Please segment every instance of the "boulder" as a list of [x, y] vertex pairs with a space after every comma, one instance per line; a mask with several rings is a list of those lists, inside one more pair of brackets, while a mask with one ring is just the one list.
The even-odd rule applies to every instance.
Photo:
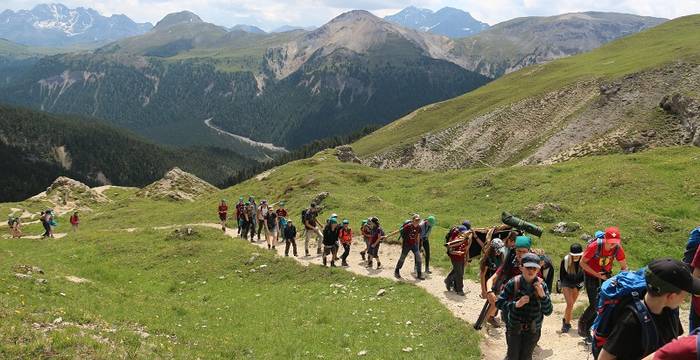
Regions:
[[157, 200], [186, 201], [193, 201], [200, 196], [218, 191], [216, 187], [201, 179], [176, 167], [166, 173], [163, 178], [147, 186], [138, 192], [137, 195]]
[[336, 156], [340, 162], [344, 162], [361, 163], [360, 159], [355, 155], [354, 151], [350, 145], [343, 145], [335, 148], [336, 152]]
[[575, 222], [569, 222], [571, 223], [564, 222], [560, 222], [552, 228], [552, 232], [556, 234], [567, 234], [575, 232], [581, 229], [581, 225], [579, 223]]
[[664, 95], [659, 105], [666, 112], [679, 118], [681, 124], [685, 131], [684, 142], [696, 146], [700, 146], [700, 100], [692, 98], [680, 94]]
[[550, 222], [550, 223], [555, 221], [558, 214], [565, 211], [560, 204], [553, 203], [537, 203], [539, 204], [530, 205], [525, 208], [523, 212], [525, 218], [534, 220], [532, 221]]
[[331, 194], [328, 192], [321, 192], [314, 197], [311, 202], [317, 204], [315, 205], [319, 205]]

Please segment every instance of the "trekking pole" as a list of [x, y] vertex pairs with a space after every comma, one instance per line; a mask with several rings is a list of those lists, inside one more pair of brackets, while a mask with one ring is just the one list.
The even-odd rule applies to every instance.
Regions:
[[488, 312], [490, 305], [489, 301], [487, 299], [484, 304], [478, 318], [473, 327], [476, 330], [480, 330]]

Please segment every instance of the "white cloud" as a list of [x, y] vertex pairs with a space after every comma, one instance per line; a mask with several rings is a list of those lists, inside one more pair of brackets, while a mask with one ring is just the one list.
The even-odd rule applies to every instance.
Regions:
[[[642, 15], [672, 18], [700, 12], [700, 0], [604, 0], [590, 1], [554, 0], [414, 0], [410, 3], [403, 0], [212, 0], [189, 1], [185, 0], [64, 0], [63, 3], [71, 7], [81, 6], [94, 8], [105, 15], [123, 13], [140, 22], [148, 21], [155, 23], [168, 13], [184, 10], [193, 11], [206, 21], [225, 26], [230, 26], [240, 23], [246, 23], [269, 29], [286, 24], [291, 24], [303, 26], [320, 25], [343, 12], [354, 9], [362, 9], [369, 10], [379, 16], [385, 16], [396, 12], [410, 4], [435, 10], [448, 6], [459, 8], [469, 12], [477, 19], [492, 24], [522, 16], [542, 16], [581, 11], [611, 11], [631, 13]], [[15, 10], [31, 8], [42, 1], [38, 0], [4, 0], [0, 9], [7, 8]]]

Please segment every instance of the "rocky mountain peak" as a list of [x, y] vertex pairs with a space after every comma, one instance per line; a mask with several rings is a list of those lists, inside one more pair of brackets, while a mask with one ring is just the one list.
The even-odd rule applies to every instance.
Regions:
[[197, 197], [217, 191], [219, 190], [214, 186], [194, 175], [184, 171], [176, 167], [166, 173], [163, 178], [147, 186], [138, 192], [138, 196], [143, 196], [158, 200], [190, 201], [194, 201]]
[[194, 23], [203, 23], [204, 21], [197, 15], [189, 11], [180, 11], [182, 12], [171, 13], [167, 15], [156, 24], [153, 30], [160, 30], [168, 28], [177, 25], [181, 24]]

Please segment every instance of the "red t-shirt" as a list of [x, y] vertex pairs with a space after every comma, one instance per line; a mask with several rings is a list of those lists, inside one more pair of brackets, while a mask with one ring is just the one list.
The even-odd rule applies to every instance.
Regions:
[[413, 246], [417, 244], [420, 236], [421, 230], [420, 226], [415, 226], [411, 223], [403, 225], [404, 239], [404, 243], [408, 246]]
[[352, 231], [349, 227], [346, 229], [342, 226], [339, 233], [340, 240], [342, 244], [351, 244], [352, 242]]
[[78, 216], [74, 215], [73, 214], [70, 218], [70, 223], [74, 225], [79, 223], [79, 219]]
[[236, 204], [236, 216], [240, 218], [242, 216], [244, 209], [245, 205], [243, 203], [240, 203]]
[[218, 210], [219, 214], [223, 214], [222, 215], [227, 213], [228, 207], [227, 205], [219, 205]]
[[[602, 249], [601, 250], [600, 257], [595, 258], [598, 246], [597, 241], [588, 245], [583, 255], [582, 261], [584, 261], [596, 272], [606, 271], [608, 272], [612, 271], [613, 261], [613, 256], [616, 250], [613, 247], [611, 250], [607, 251], [604, 244], [601, 244]], [[621, 261], [625, 260], [625, 255], [624, 250], [621, 245], [617, 245], [617, 254], [615, 258], [617, 261]]]
[[[460, 244], [450, 247], [449, 252], [448, 250], [448, 255], [452, 260], [457, 261], [466, 261], [467, 242], [466, 241]], [[459, 236], [460, 232], [456, 231], [450, 236], [450, 241], [456, 240]], [[453, 252], [462, 252], [462, 254], [456, 254]]]
[[[698, 247], [698, 248], [691, 263], [691, 268], [695, 269], [696, 268], [700, 268], [700, 247]], [[695, 313], [700, 316], [700, 297], [695, 296], [691, 296], [691, 300]]]
[[667, 344], [655, 352], [653, 359], [656, 360], [697, 360], [697, 339], [695, 335], [691, 335], [678, 338]]

